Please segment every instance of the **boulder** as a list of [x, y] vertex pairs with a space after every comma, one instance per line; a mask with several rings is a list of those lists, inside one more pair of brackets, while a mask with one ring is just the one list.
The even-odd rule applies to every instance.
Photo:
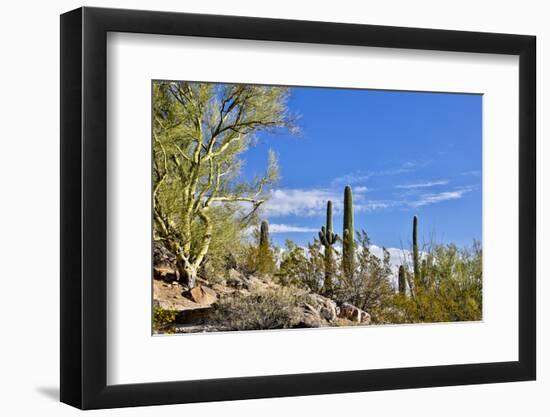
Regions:
[[193, 301], [202, 306], [206, 305], [210, 305], [217, 301], [217, 296], [216, 292], [212, 289], [204, 285], [200, 285], [195, 287], [189, 291], [190, 296]]
[[316, 308], [309, 304], [305, 303], [303, 312], [302, 316], [299, 321], [299, 323], [295, 326], [298, 328], [312, 328], [323, 327], [327, 324], [319, 314]]
[[[176, 323], [185, 324], [200, 324], [206, 322], [213, 310], [212, 304], [202, 304], [188, 298], [184, 295], [190, 296], [190, 292], [182, 293], [183, 287], [178, 284], [169, 284], [159, 280], [154, 280], [153, 285], [153, 307], [177, 312]], [[208, 299], [202, 301], [210, 301], [213, 290], [203, 287], [199, 294]], [[199, 292], [195, 291], [196, 295]]]
[[371, 319], [368, 313], [349, 303], [345, 302], [340, 307], [340, 312], [338, 317], [359, 323], [369, 324]]
[[329, 325], [329, 321], [323, 316], [323, 314], [317, 305], [315, 305], [308, 303], [304, 303], [302, 307], [303, 311], [299, 322], [296, 327], [301, 328], [311, 328], [324, 327]]
[[241, 289], [246, 286], [245, 285], [245, 279], [244, 275], [235, 269], [229, 269], [228, 272], [228, 276], [226, 280], [226, 285], [233, 288], [237, 289]]
[[316, 308], [320, 316], [325, 320], [329, 322], [334, 322], [338, 317], [339, 310], [336, 303], [332, 300], [326, 297], [322, 296], [318, 294], [311, 294], [311, 298], [313, 299]]
[[183, 311], [190, 309], [203, 308], [205, 307], [183, 296], [183, 288], [178, 284], [171, 284], [158, 280], [154, 280], [153, 285], [153, 307], [158, 307], [169, 310]]
[[319, 315], [319, 313], [318, 311], [315, 307], [308, 303], [304, 303], [304, 314], [308, 314]]

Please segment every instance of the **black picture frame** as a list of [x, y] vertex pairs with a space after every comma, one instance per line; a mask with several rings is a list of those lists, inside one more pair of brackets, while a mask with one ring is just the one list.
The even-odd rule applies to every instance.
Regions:
[[[536, 378], [536, 164], [536, 38], [531, 36], [288, 20], [83, 7], [61, 15], [61, 356], [61, 401], [82, 409], [89, 409], [323, 394], [532, 380]], [[106, 40], [108, 32], [121, 32], [327, 44], [518, 55], [519, 59], [519, 355], [519, 361], [437, 366], [216, 379], [108, 386], [106, 382], [107, 369], [106, 310], [107, 181]]]

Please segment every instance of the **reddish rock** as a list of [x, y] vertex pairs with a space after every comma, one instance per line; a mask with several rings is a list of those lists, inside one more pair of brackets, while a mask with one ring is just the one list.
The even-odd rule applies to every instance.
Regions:
[[190, 290], [190, 295], [193, 301], [201, 305], [210, 305], [217, 301], [217, 296], [216, 292], [212, 289], [203, 285], [199, 285]]

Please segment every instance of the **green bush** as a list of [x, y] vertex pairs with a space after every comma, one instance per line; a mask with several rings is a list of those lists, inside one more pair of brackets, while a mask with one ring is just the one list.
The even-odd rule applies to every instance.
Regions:
[[396, 295], [393, 300], [394, 308], [393, 313], [386, 318], [387, 322], [398, 323], [473, 321], [482, 320], [482, 251], [479, 242], [475, 242], [471, 248], [460, 249], [453, 244], [443, 245], [435, 245], [426, 251], [426, 258], [430, 260], [426, 263], [424, 284], [415, 286], [410, 296]]
[[334, 298], [341, 303], [348, 302], [369, 313], [373, 324], [384, 322], [384, 318], [388, 311], [393, 308], [392, 303], [394, 290], [390, 282], [392, 273], [390, 265], [390, 256], [387, 250], [383, 247], [383, 259], [379, 258], [370, 251], [370, 239], [365, 231], [362, 230], [356, 233], [357, 240], [354, 243], [355, 252], [353, 262], [355, 269], [353, 274], [347, 274], [342, 273], [339, 287], [335, 290]]
[[160, 307], [155, 307], [153, 310], [153, 329], [156, 331], [161, 331], [164, 333], [171, 333], [169, 326], [170, 324], [174, 323], [177, 317], [178, 311], [176, 310], [170, 310], [164, 309]]
[[295, 286], [319, 293], [323, 287], [325, 276], [325, 261], [322, 244], [315, 238], [313, 242], [308, 244], [307, 250], [302, 247], [298, 246], [290, 240], [286, 240], [286, 250], [283, 255], [277, 275], [278, 280], [281, 285], [288, 286]]

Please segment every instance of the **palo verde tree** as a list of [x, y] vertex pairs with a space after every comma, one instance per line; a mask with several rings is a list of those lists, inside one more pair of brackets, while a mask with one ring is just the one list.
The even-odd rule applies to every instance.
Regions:
[[[160, 241], [175, 254], [179, 276], [190, 287], [194, 287], [198, 271], [205, 260], [213, 239], [219, 219], [240, 219], [247, 222], [267, 197], [268, 188], [278, 177], [276, 156], [270, 152], [266, 174], [249, 182], [238, 182], [241, 161], [239, 157], [254, 141], [256, 132], [293, 127], [287, 108], [288, 88], [231, 84], [192, 83], [175, 81], [160, 81], [153, 84], [153, 182], [154, 238]], [[243, 209], [245, 203], [250, 209], [246, 215]]]

